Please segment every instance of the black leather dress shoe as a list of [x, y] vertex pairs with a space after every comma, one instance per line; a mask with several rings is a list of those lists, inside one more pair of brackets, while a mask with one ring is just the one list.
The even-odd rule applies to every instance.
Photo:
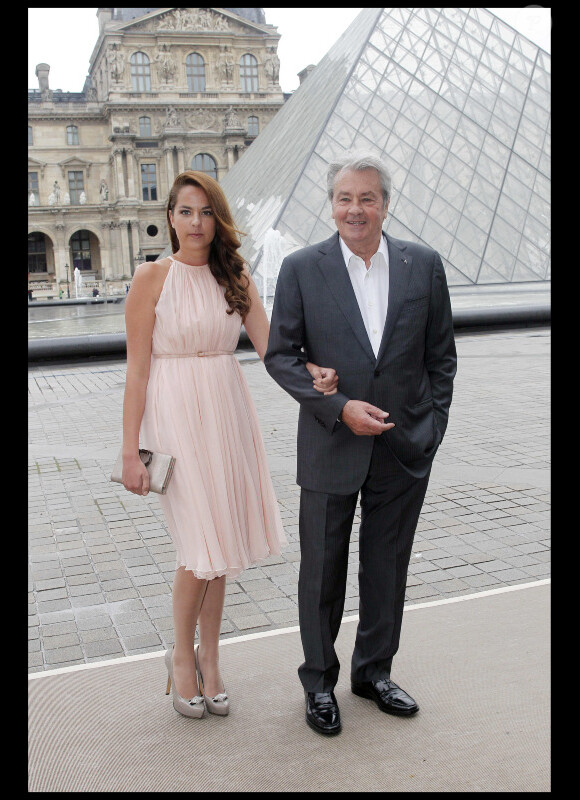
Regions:
[[338, 734], [341, 730], [340, 712], [333, 692], [305, 692], [306, 704], [306, 722], [312, 729], [320, 733], [328, 735]]
[[361, 682], [351, 681], [351, 688], [353, 693], [362, 697], [374, 700], [377, 704], [380, 710], [394, 715], [409, 716], [417, 712], [420, 708], [412, 697], [411, 697], [388, 677], [384, 677], [376, 680], [365, 682]]

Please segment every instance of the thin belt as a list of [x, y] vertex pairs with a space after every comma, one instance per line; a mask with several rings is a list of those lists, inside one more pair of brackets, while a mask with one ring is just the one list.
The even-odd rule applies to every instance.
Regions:
[[152, 353], [152, 356], [158, 358], [184, 358], [203, 357], [225, 355], [234, 355], [234, 351], [218, 350], [213, 351], [203, 351], [192, 353], [169, 353], [165, 354], [161, 353]]

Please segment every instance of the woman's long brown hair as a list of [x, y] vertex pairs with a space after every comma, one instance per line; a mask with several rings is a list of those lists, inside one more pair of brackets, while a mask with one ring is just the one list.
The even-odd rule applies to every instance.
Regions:
[[216, 281], [225, 288], [225, 298], [229, 306], [228, 315], [238, 311], [243, 321], [250, 310], [249, 279], [242, 273], [246, 262], [237, 251], [241, 245], [240, 237], [242, 233], [235, 225], [225, 194], [217, 181], [203, 172], [189, 170], [177, 175], [170, 191], [167, 204], [166, 215], [171, 244], [173, 253], [177, 252], [180, 246], [176, 233], [171, 224], [169, 212], [173, 213], [180, 189], [187, 185], [197, 186], [205, 192], [213, 212], [216, 224], [216, 232], [210, 248], [209, 267]]

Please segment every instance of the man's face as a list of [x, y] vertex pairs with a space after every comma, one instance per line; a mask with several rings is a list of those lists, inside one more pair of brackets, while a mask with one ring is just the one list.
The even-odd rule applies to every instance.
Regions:
[[388, 203], [384, 202], [379, 176], [375, 169], [358, 170], [348, 170], [339, 174], [335, 181], [332, 205], [332, 216], [337, 226], [340, 236], [352, 252], [366, 259], [375, 253], [380, 242], [382, 224], [387, 215]]

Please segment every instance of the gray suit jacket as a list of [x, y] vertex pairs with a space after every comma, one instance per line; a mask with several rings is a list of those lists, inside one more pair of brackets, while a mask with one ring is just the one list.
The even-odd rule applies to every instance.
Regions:
[[[385, 234], [389, 255], [389, 292], [387, 316], [378, 357], [374, 356], [341, 251], [338, 232], [325, 241], [293, 253], [284, 259], [278, 277], [265, 365], [270, 375], [300, 404], [297, 447], [297, 484], [309, 490], [344, 495], [358, 491], [367, 476], [375, 436], [357, 436], [337, 418], [348, 399], [364, 400], [388, 412], [395, 426], [381, 435], [404, 470], [417, 477], [426, 475], [446, 429], [456, 367], [456, 356], [450, 300], [443, 265], [437, 252], [423, 245], [394, 239]], [[327, 397], [315, 390], [305, 364], [307, 360], [338, 371], [338, 393]]]

